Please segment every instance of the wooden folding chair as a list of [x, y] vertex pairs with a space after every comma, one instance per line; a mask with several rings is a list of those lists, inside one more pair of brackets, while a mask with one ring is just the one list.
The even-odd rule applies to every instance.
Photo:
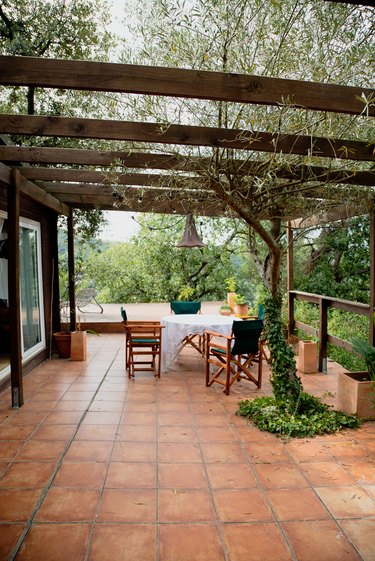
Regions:
[[[230, 388], [233, 383], [241, 378], [249, 380], [259, 388], [261, 387], [262, 377], [262, 360], [263, 356], [262, 347], [260, 336], [263, 329], [263, 320], [246, 320], [244, 321], [233, 321], [232, 336], [226, 336], [216, 332], [208, 331], [205, 332], [206, 386], [210, 386], [215, 382], [223, 385], [225, 394], [229, 396]], [[254, 362], [258, 364], [257, 375], [250, 371], [250, 368]]]
[[161, 336], [163, 327], [160, 323], [157, 325], [148, 325], [144, 324], [132, 325], [128, 323], [126, 328], [127, 332], [128, 348], [128, 372], [129, 378], [135, 377], [135, 371], [151, 371], [160, 379], [161, 354], [162, 342]]
[[[179, 315], [186, 314], [190, 315], [201, 313], [201, 301], [171, 301], [170, 304], [171, 310], [174, 314]], [[182, 346], [190, 345], [194, 348], [201, 354], [203, 354], [204, 348], [204, 339], [202, 335], [196, 334], [189, 334], [184, 338], [182, 342]]]
[[128, 372], [130, 366], [129, 353], [129, 344], [130, 338], [128, 332], [128, 327], [136, 326], [147, 326], [156, 327], [160, 326], [160, 322], [155, 320], [128, 320], [127, 315], [125, 309], [121, 306], [120, 311], [125, 332], [125, 367]]

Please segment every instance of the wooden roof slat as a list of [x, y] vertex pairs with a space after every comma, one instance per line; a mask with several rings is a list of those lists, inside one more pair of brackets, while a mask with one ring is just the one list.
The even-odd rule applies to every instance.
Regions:
[[[102, 91], [193, 98], [277, 106], [287, 101], [294, 106], [316, 110], [337, 112], [351, 114], [363, 113], [364, 105], [359, 99], [363, 93], [368, 98], [373, 92], [368, 88], [337, 85], [241, 74], [161, 67], [86, 61], [52, 59], [32, 57], [0, 56], [0, 83], [5, 85], [45, 87], [93, 91]], [[375, 115], [375, 107], [369, 109], [369, 115]]]
[[[20, 191], [25, 195], [60, 214], [69, 215], [69, 208], [59, 200], [44, 190], [20, 175]], [[5, 183], [8, 187], [12, 185], [11, 180], [11, 168], [1, 163], [0, 164], [0, 182]]]
[[86, 138], [154, 143], [212, 147], [223, 148], [305, 155], [353, 160], [375, 161], [374, 143], [358, 141], [286, 134], [280, 135], [264, 132], [235, 129], [227, 129], [180, 125], [166, 125], [155, 123], [112, 121], [114, 120], [84, 119], [51, 116], [25, 115], [8, 115], [0, 114], [0, 132], [11, 134], [60, 137]]
[[[189, 181], [191, 184], [191, 179], [185, 176], [142, 173], [130, 173], [108, 174], [98, 171], [57, 168], [33, 167], [24, 167], [19, 168], [23, 176], [31, 180], [48, 181], [64, 181], [98, 183], [142, 185], [154, 185], [173, 180]], [[346, 184], [375, 186], [375, 171], [332, 170], [318, 166], [289, 166], [291, 167], [272, 170], [276, 177], [287, 179], [296, 179]], [[262, 175], [262, 171], [269, 171], [268, 167], [261, 162], [248, 162], [243, 164], [243, 168], [247, 168], [250, 176], [252, 170], [255, 175]], [[202, 181], [202, 176], [195, 175], [197, 182]], [[231, 162], [240, 166], [240, 161]], [[246, 170], [242, 168], [241, 172], [245, 175]]]

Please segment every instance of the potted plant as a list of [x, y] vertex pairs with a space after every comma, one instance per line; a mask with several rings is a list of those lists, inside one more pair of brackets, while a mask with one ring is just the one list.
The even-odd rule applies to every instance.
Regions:
[[232, 307], [225, 302], [220, 306], [219, 311], [219, 312], [221, 315], [230, 316], [232, 313]]
[[236, 292], [235, 294], [235, 292], [237, 284], [236, 278], [233, 276], [226, 278], [224, 282], [225, 282], [227, 290], [227, 303], [228, 305], [231, 309], [233, 311], [235, 303]]
[[60, 358], [70, 358], [71, 354], [71, 331], [61, 331], [53, 333], [53, 336], [56, 348]]
[[248, 317], [248, 309], [249, 307], [247, 299], [243, 295], [237, 294], [235, 298], [235, 312], [236, 316], [244, 318], [244, 317]]
[[348, 414], [355, 414], [359, 417], [375, 420], [375, 348], [369, 343], [363, 340], [355, 338], [351, 341], [352, 345], [352, 350], [363, 357], [366, 363], [367, 371], [352, 372], [339, 373], [337, 403], [338, 409]]

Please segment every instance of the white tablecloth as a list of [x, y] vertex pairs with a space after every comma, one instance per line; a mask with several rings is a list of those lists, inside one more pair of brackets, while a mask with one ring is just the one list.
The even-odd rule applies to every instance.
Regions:
[[183, 314], [179, 315], [169, 315], [161, 318], [161, 322], [165, 327], [162, 332], [161, 372], [167, 371], [173, 361], [175, 360], [182, 348], [182, 341], [188, 334], [203, 334], [205, 330], [212, 330], [224, 335], [230, 335], [231, 333], [234, 317], [211, 314]]

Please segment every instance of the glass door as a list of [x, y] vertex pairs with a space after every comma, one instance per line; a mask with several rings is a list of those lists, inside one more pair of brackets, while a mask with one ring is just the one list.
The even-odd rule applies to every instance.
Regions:
[[[22, 359], [29, 358], [45, 347], [45, 332], [43, 302], [42, 267], [41, 262], [41, 237], [40, 224], [36, 222], [22, 218], [20, 222], [20, 289], [21, 311], [21, 331]], [[0, 212], [0, 379], [9, 374], [9, 308], [8, 285], [8, 223], [5, 212]]]

